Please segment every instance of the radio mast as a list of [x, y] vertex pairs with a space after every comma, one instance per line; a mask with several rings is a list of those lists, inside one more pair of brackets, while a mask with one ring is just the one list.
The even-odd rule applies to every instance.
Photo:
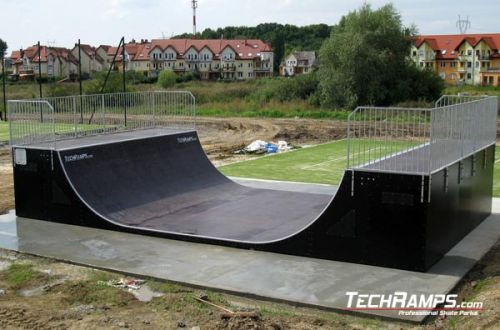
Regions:
[[192, 0], [193, 18], [193, 37], [197, 36], [196, 35], [196, 10], [198, 6], [198, 1], [196, 0]]

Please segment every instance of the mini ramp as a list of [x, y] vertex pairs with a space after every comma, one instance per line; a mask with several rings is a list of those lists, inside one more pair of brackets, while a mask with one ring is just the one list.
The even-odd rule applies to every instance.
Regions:
[[[195, 130], [187, 124], [191, 118], [185, 114], [192, 106], [185, 94], [124, 94], [119, 98], [80, 100], [80, 109], [67, 118], [58, 101], [43, 100], [26, 105], [27, 101], [8, 103], [12, 132], [26, 132], [27, 121], [37, 134], [20, 134], [13, 142], [16, 211], [18, 216], [44, 220], [251, 249], [423, 271], [440, 259], [448, 250], [490, 214], [494, 152], [494, 132], [490, 121], [496, 114], [496, 98], [447, 100], [451, 104], [425, 110], [358, 108], [351, 116], [348, 132], [350, 138], [347, 169], [335, 196], [248, 188], [235, 183], [224, 176], [212, 165], [204, 153]], [[449, 127], [445, 124], [450, 118], [457, 121], [467, 114], [478, 118], [483, 125], [481, 129], [466, 125]], [[75, 113], [81, 123], [68, 131], [56, 121], [75, 120]], [[185, 125], [171, 125], [173, 119], [182, 120]], [[102, 118], [100, 122], [85, 122], [87, 118]], [[49, 134], [40, 129], [49, 122]], [[398, 128], [389, 128], [387, 122], [394, 122]], [[411, 132], [411, 136], [397, 137], [403, 132]], [[97, 109], [116, 109], [96, 114]], [[169, 118], [164, 122], [158, 122], [158, 118]], [[446, 133], [440, 132], [444, 124]]]

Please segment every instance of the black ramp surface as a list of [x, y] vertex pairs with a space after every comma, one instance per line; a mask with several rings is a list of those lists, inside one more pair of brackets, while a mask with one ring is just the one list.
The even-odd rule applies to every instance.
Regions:
[[278, 240], [297, 233], [305, 228], [319, 216], [330, 201], [332, 196], [249, 188], [239, 185], [223, 176], [210, 162], [200, 146], [196, 132], [186, 132], [130, 141], [123, 143], [110, 143], [59, 151], [60, 159], [68, 179], [74, 190], [87, 205], [103, 218], [120, 225], [227, 240], [257, 243]]

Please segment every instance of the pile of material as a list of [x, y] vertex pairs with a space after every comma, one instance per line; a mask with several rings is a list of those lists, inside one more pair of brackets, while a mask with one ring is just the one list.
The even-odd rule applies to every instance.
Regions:
[[255, 140], [244, 148], [235, 152], [238, 154], [268, 154], [285, 152], [290, 150], [293, 148], [285, 141], [279, 141], [276, 143], [272, 142], [268, 142], [261, 140]]

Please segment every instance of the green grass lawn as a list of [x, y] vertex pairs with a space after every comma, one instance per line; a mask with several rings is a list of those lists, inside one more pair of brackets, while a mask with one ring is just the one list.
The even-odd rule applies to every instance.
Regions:
[[229, 176], [278, 180], [330, 184], [338, 185], [346, 165], [346, 140], [340, 140], [329, 143], [271, 156], [265, 156], [251, 160], [232, 164], [220, 167], [221, 172]]
[[[329, 143], [271, 156], [265, 156], [250, 160], [219, 167], [220, 171], [227, 176], [289, 181], [339, 185], [346, 166], [346, 152], [347, 140], [339, 140]], [[494, 196], [500, 197], [500, 146], [496, 146], [496, 157], [494, 173], [494, 183], [493, 192]], [[390, 149], [388, 153], [396, 152]]]

